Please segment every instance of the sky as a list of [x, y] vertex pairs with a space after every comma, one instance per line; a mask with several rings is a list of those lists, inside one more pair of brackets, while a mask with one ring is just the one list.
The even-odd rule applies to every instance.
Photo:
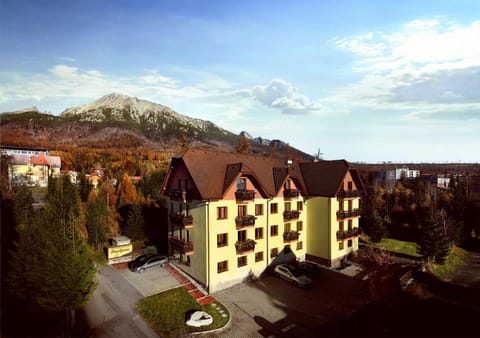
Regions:
[[57, 115], [67, 108], [92, 102], [104, 95], [116, 92], [163, 104], [186, 116], [208, 120], [234, 133], [246, 131], [254, 137], [281, 140], [311, 155], [321, 153], [324, 159], [346, 159], [352, 162], [480, 162], [480, 1], [405, 0], [399, 1], [332, 1], [328, 0], [296, 1], [194, 1], [142, 1], [110, 0], [94, 1], [0, 0], [0, 113], [33, 107]]

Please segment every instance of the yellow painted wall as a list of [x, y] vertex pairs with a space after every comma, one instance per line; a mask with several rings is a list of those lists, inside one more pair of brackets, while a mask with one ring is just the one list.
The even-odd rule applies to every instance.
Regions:
[[330, 257], [331, 238], [329, 230], [329, 218], [331, 219], [332, 215], [329, 206], [330, 199], [325, 197], [311, 197], [306, 201], [307, 217], [307, 227], [308, 231], [307, 250], [308, 254], [327, 259], [331, 258]]

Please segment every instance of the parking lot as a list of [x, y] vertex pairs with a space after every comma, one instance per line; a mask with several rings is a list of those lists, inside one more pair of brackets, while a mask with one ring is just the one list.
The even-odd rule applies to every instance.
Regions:
[[340, 324], [360, 307], [365, 304], [365, 282], [329, 269], [324, 269], [321, 274], [313, 279], [313, 284], [310, 288], [302, 289], [272, 275], [268, 275], [260, 280], [238, 285], [214, 295], [214, 297], [226, 306], [232, 314], [232, 321], [230, 327], [218, 333], [205, 336], [248, 336], [252, 337], [287, 336], [317, 336], [333, 334]]
[[128, 268], [126, 269], [119, 270], [120, 275], [131, 283], [141, 294], [145, 297], [161, 292], [177, 287], [180, 285], [173, 275], [172, 275], [163, 267], [153, 267], [155, 268], [148, 269], [141, 273], [131, 272]]

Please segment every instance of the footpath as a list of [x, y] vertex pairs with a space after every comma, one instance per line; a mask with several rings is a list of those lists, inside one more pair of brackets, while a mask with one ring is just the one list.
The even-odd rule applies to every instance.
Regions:
[[184, 287], [191, 296], [202, 306], [210, 304], [216, 300], [208, 294], [201, 286], [190, 278], [173, 264], [169, 264], [165, 266], [165, 270], [166, 270], [178, 281], [180, 285]]

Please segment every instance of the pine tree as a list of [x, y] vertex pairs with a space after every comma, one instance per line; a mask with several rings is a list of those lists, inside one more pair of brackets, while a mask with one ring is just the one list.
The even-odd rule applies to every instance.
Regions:
[[14, 201], [14, 210], [15, 222], [18, 227], [25, 227], [28, 225], [33, 213], [33, 202], [34, 202], [31, 190], [25, 186], [20, 186], [15, 190]]
[[49, 193], [46, 207], [35, 214], [33, 226], [20, 233], [20, 239], [17, 246], [17, 251], [12, 262], [13, 270], [10, 276], [10, 287], [15, 290], [26, 291], [26, 296], [47, 310], [64, 311], [70, 328], [74, 325], [74, 309], [86, 303], [95, 289], [95, 276], [96, 270], [91, 256], [83, 239], [78, 232], [80, 213], [80, 199], [76, 187], [70, 183], [68, 176], [49, 181]]
[[447, 256], [450, 250], [448, 241], [442, 228], [439, 223], [431, 219], [423, 223], [422, 226], [419, 240], [417, 244], [417, 251], [421, 256], [425, 262], [431, 262], [439, 264], [444, 264]]
[[368, 229], [368, 234], [373, 242], [377, 243], [381, 241], [383, 237], [387, 234], [387, 229], [382, 218], [380, 216], [376, 210], [374, 210], [369, 220], [370, 220], [370, 225]]
[[89, 196], [86, 207], [86, 218], [88, 234], [88, 242], [98, 251], [100, 248], [101, 244], [105, 242], [106, 238], [105, 234], [106, 226], [105, 227], [108, 212], [106, 200], [101, 192], [99, 194], [97, 190], [92, 190]]
[[131, 206], [126, 222], [126, 235], [133, 240], [143, 240], [145, 236], [144, 229], [145, 221], [142, 212], [142, 208], [138, 202]]

